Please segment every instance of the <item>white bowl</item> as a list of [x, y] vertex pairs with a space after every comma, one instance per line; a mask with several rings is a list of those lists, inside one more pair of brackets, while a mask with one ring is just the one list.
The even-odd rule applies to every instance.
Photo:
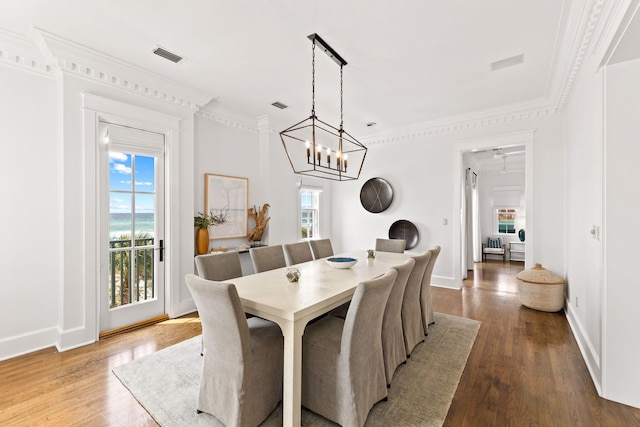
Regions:
[[331, 267], [342, 269], [349, 268], [356, 264], [358, 260], [354, 258], [346, 257], [331, 257], [326, 259], [326, 261]]

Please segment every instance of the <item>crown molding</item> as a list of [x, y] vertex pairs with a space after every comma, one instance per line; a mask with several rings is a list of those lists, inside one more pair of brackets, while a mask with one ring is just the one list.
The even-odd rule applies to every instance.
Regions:
[[395, 130], [382, 135], [375, 135], [359, 139], [364, 145], [371, 146], [389, 143], [406, 142], [424, 138], [504, 125], [506, 124], [526, 121], [556, 114], [558, 111], [554, 104], [548, 99], [540, 99], [534, 101], [510, 105], [488, 110], [478, 111], [423, 123], [418, 125]]
[[31, 32], [32, 39], [50, 67], [58, 69], [62, 72], [116, 88], [165, 103], [195, 111], [202, 107], [212, 99], [211, 95], [200, 90], [132, 65], [113, 57], [34, 27]]
[[[572, 48], [571, 60], [568, 62], [563, 75], [565, 76], [561, 81], [563, 82], [558, 92], [555, 97], [557, 108], [560, 111], [565, 106], [578, 75], [587, 57], [590, 52], [589, 48], [592, 44], [593, 39], [603, 14], [605, 0], [594, 0], [587, 3], [585, 7], [577, 28], [577, 36], [574, 40], [574, 45]], [[603, 31], [602, 26], [600, 26], [600, 31]]]
[[6, 65], [49, 77], [56, 77], [55, 71], [43, 58], [30, 39], [8, 31], [0, 29], [0, 64]]
[[200, 118], [229, 127], [235, 129], [250, 133], [257, 134], [263, 131], [256, 125], [252, 125], [240, 120], [232, 118], [206, 108], [198, 110], [195, 115]]
[[640, 10], [640, 0], [618, 0], [609, 5], [609, 12], [604, 19], [603, 30], [594, 50], [595, 54], [600, 61], [599, 67], [609, 64], [618, 46], [629, 27], [629, 25], [634, 19]]

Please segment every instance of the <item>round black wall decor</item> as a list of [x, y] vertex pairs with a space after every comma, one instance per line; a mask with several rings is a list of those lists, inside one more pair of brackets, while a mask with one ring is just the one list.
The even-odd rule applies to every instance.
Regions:
[[368, 179], [362, 187], [360, 194], [360, 200], [363, 207], [368, 211], [374, 213], [379, 213], [387, 209], [390, 205], [393, 199], [393, 190], [389, 182], [380, 177]]
[[415, 247], [418, 243], [419, 239], [419, 234], [416, 226], [412, 222], [405, 220], [398, 220], [392, 224], [389, 230], [389, 239], [404, 239], [406, 243], [405, 249], [411, 249]]

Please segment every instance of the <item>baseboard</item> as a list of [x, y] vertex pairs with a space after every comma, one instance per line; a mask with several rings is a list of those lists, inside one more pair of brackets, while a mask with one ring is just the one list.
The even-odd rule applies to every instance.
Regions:
[[181, 301], [179, 305], [170, 313], [170, 318], [176, 318], [188, 314], [195, 312], [197, 309], [194, 301], [191, 298], [186, 300]]
[[9, 359], [43, 349], [56, 346], [58, 334], [57, 328], [53, 327], [33, 332], [27, 334], [19, 335], [7, 338], [0, 341], [0, 361]]
[[451, 289], [460, 290], [461, 288], [460, 286], [455, 284], [455, 279], [452, 277], [436, 276], [432, 276], [431, 281], [431, 286], [446, 288]]
[[61, 352], [70, 350], [91, 344], [97, 341], [97, 331], [94, 330], [90, 331], [84, 326], [70, 329], [59, 331], [56, 347]]
[[565, 305], [565, 315], [568, 321], [569, 325], [576, 340], [595, 387], [599, 395], [602, 397], [601, 374], [601, 360], [599, 355], [586, 334], [581, 323], [575, 314], [571, 305], [567, 302]]

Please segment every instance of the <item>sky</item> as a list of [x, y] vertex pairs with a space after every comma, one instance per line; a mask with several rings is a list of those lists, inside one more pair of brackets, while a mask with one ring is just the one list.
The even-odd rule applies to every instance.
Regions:
[[110, 213], [132, 213], [132, 194], [135, 190], [135, 212], [140, 213], [147, 213], [154, 212], [155, 189], [154, 180], [154, 171], [155, 161], [154, 157], [111, 152], [109, 154], [109, 174], [110, 204]]

